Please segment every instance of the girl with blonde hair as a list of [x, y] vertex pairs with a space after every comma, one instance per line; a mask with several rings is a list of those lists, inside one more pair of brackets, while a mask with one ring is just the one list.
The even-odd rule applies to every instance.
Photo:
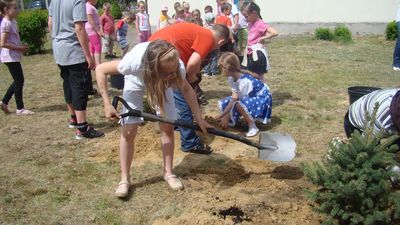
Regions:
[[[196, 119], [197, 123], [201, 128], [203, 132], [206, 132], [206, 128], [211, 127], [202, 117], [199, 107], [197, 103], [195, 93], [185, 78], [185, 68], [183, 63], [179, 58], [178, 52], [172, 45], [165, 41], [161, 40], [156, 40], [152, 42], [144, 42], [137, 45], [121, 60], [113, 61], [102, 64], [96, 68], [96, 76], [103, 100], [104, 104], [105, 114], [107, 118], [119, 117], [108, 96], [107, 75], [112, 75], [120, 73], [125, 75], [125, 84], [123, 92], [123, 97], [132, 109], [143, 110], [143, 97], [146, 91], [149, 105], [156, 109], [158, 114], [173, 120], [177, 120], [173, 94], [173, 89], [180, 89], [183, 93]], [[134, 141], [139, 124], [143, 122], [141, 118], [129, 116], [121, 119], [120, 155], [121, 179], [115, 192], [116, 196], [122, 198], [127, 197], [129, 193], [130, 183], [130, 169], [133, 157], [134, 149]], [[160, 123], [161, 138], [164, 166], [163, 177], [173, 190], [182, 189], [183, 185], [181, 181], [172, 171], [173, 164], [174, 142], [174, 128], [171, 124]], [[122, 113], [127, 112], [127, 109], [123, 108]]]
[[257, 79], [255, 73], [254, 75], [247, 71], [241, 71], [239, 58], [233, 53], [227, 52], [222, 54], [219, 59], [218, 64], [221, 69], [221, 74], [227, 77], [227, 80], [231, 88], [232, 95], [225, 98], [218, 102], [221, 113], [217, 117], [220, 122], [220, 126], [224, 129], [230, 126], [235, 126], [242, 115], [249, 128], [246, 134], [247, 137], [255, 136], [259, 131], [255, 123], [257, 121], [265, 124], [271, 121], [272, 102], [272, 98], [268, 85]]

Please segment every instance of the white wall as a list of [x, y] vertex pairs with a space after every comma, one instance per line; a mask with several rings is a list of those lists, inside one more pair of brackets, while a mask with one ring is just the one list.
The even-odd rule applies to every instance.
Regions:
[[[395, 19], [397, 7], [400, 3], [400, 0], [256, 0], [256, 3], [259, 4], [264, 21], [274, 23], [278, 22], [289, 23], [377, 23], [385, 23]], [[168, 14], [171, 16], [174, 12], [173, 5], [176, 0], [148, 0], [148, 3], [151, 25], [156, 26], [161, 7], [166, 4], [169, 8]], [[215, 12], [216, 0], [189, 0], [191, 6], [191, 10], [196, 8], [200, 9], [203, 15], [205, 5], [209, 4], [213, 6]]]

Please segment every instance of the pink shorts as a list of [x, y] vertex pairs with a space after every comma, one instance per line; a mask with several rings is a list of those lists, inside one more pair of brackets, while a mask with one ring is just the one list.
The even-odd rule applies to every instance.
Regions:
[[100, 54], [101, 52], [102, 47], [101, 44], [101, 40], [99, 36], [100, 35], [92, 35], [88, 36], [89, 38], [89, 49], [91, 54]]
[[147, 42], [150, 36], [150, 31], [141, 31], [142, 35], [138, 37], [140, 43], [145, 42]]

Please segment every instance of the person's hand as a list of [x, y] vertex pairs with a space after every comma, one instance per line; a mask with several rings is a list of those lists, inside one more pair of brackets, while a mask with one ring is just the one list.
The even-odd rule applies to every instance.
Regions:
[[207, 121], [202, 118], [198, 120], [197, 123], [198, 125], [201, 129], [203, 133], [207, 134], [207, 128], [215, 128], [207, 122]]
[[104, 33], [101, 31], [99, 31], [98, 34], [100, 37], [104, 37]]
[[119, 119], [120, 117], [120, 116], [116, 109], [110, 104], [106, 105], [105, 104], [104, 109], [106, 118], [111, 119]]
[[86, 56], [86, 60], [88, 64], [88, 69], [93, 70], [96, 68], [96, 65], [93, 58], [89, 56]]
[[28, 51], [29, 47], [28, 45], [21, 45], [20, 47], [20, 51], [24, 52]]
[[219, 124], [222, 129], [224, 129], [228, 128], [229, 122], [229, 114], [227, 114], [220, 119], [220, 123]]

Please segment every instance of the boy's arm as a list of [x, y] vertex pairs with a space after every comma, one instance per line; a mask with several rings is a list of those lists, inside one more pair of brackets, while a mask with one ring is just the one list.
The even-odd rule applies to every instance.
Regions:
[[189, 59], [186, 67], [187, 79], [190, 84], [191, 84], [198, 80], [197, 79], [196, 75], [200, 70], [202, 60], [200, 54], [196, 53], [198, 52], [193, 52], [190, 58]]
[[85, 22], [83, 21], [77, 21], [79, 22], [75, 22], [74, 27], [75, 25], [75, 31], [79, 42], [83, 50], [86, 60], [88, 64], [88, 69], [94, 70], [93, 69], [95, 68], [95, 64], [90, 54], [89, 48], [88, 45], [88, 36], [85, 29]]
[[151, 33], [151, 27], [150, 23], [149, 16], [147, 17], [147, 21], [149, 28], [149, 32], [151, 36], [152, 31]]

